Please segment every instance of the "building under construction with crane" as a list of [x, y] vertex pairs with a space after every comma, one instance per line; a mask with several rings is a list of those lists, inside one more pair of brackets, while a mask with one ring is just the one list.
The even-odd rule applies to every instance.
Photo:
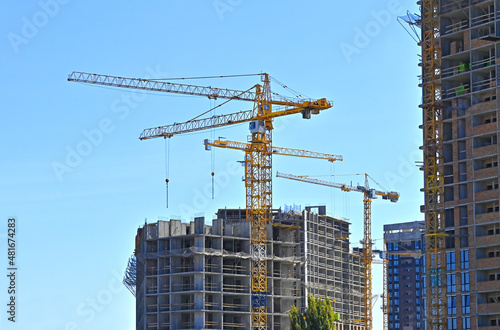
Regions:
[[500, 273], [499, 158], [498, 135], [500, 131], [498, 120], [500, 90], [497, 75], [498, 70], [497, 55], [500, 51], [500, 0], [424, 0], [419, 2], [421, 6], [421, 18], [417, 24], [422, 27], [421, 43], [422, 51], [423, 125], [424, 181], [425, 204], [422, 209], [425, 214], [426, 232], [426, 271], [428, 275], [426, 283], [427, 329], [500, 329]]
[[[210, 227], [202, 216], [189, 223], [183, 223], [179, 220], [161, 221], [145, 225], [137, 231], [135, 261], [129, 268], [128, 286], [136, 296], [136, 330], [195, 329], [247, 329], [251, 327], [252, 316], [251, 263], [251, 228], [244, 209], [220, 209]], [[360, 250], [349, 251], [349, 223], [326, 215], [326, 207], [307, 207], [302, 213], [273, 210], [273, 223], [266, 226], [268, 248], [266, 257], [267, 281], [267, 329], [290, 329], [288, 312], [293, 304], [303, 311], [308, 294], [331, 298], [335, 312], [342, 315], [336, 329], [363, 330], [364, 309], [364, 272]]]
[[[292, 304], [291, 298], [273, 297], [274, 283], [268, 282], [273, 275], [274, 264], [270, 265], [268, 260], [274, 260], [276, 251], [287, 251], [287, 258], [305, 258], [305, 266], [296, 268], [304, 269], [303, 284], [295, 287], [300, 295], [292, 302], [301, 308], [306, 307], [305, 299], [309, 293], [333, 298], [335, 307], [339, 304], [340, 310], [335, 310], [346, 316], [346, 326], [352, 329], [363, 327], [368, 330], [373, 328], [372, 305], [372, 276], [371, 201], [379, 196], [393, 202], [398, 200], [399, 194], [395, 192], [379, 191], [368, 187], [368, 175], [364, 186], [353, 187], [344, 185], [331, 185], [346, 191], [357, 191], [363, 193], [364, 225], [361, 258], [349, 255], [349, 246], [344, 237], [337, 238], [327, 236], [330, 229], [326, 225], [321, 231], [318, 224], [308, 227], [305, 214], [300, 223], [292, 225], [299, 231], [302, 227], [303, 239], [295, 242], [296, 248], [274, 248], [273, 241], [274, 227], [282, 224], [272, 208], [272, 155], [281, 155], [337, 161], [342, 161], [341, 156], [295, 149], [277, 147], [272, 145], [273, 120], [278, 117], [301, 114], [304, 120], [332, 107], [332, 103], [324, 98], [318, 99], [306, 99], [283, 96], [271, 91], [271, 77], [266, 73], [259, 74], [262, 84], [257, 84], [245, 91], [174, 83], [158, 79], [147, 79], [129, 78], [79, 72], [73, 72], [67, 80], [71, 81], [106, 86], [208, 97], [210, 99], [221, 99], [253, 102], [253, 109], [239, 112], [203, 118], [211, 109], [185, 122], [145, 129], [140, 136], [141, 140], [157, 138], [170, 138], [177, 135], [248, 122], [250, 133], [247, 143], [231, 141], [205, 141], [206, 147], [220, 147], [244, 151], [246, 206], [239, 216], [240, 226], [247, 226], [248, 230], [239, 229], [248, 244], [248, 250], [242, 250], [246, 255], [249, 265], [247, 287], [239, 280], [240, 289], [249, 294], [248, 300], [241, 305], [236, 298], [228, 305], [238, 305], [238, 312], [248, 311], [250, 316], [246, 319], [237, 316], [232, 320], [222, 318], [222, 311], [217, 318], [211, 314], [205, 319], [205, 301], [197, 294], [184, 301], [176, 296], [168, 301], [168, 305], [175, 309], [184, 304], [193, 304], [196, 297], [196, 309], [202, 308], [198, 314], [184, 317], [182, 313], [167, 313], [160, 317], [148, 316], [147, 305], [154, 305], [154, 298], [143, 297], [142, 286], [136, 285], [139, 297], [147, 300], [139, 305], [139, 315], [145, 315], [138, 327], [164, 328], [163, 323], [178, 329], [204, 328], [206, 320], [217, 327], [251, 328], [255, 330], [264, 330], [270, 328], [286, 328], [287, 317], [286, 312]], [[174, 290], [173, 284], [183, 286], [176, 280], [188, 280], [189, 291], [201, 291], [204, 298], [205, 287], [199, 276], [192, 275], [168, 278], [169, 283], [156, 281], [157, 285], [167, 285], [168, 290]], [[161, 246], [164, 236], [157, 234], [152, 245], [155, 251], [177, 249], [177, 243]], [[225, 235], [226, 231], [218, 227], [234, 226], [226, 219], [217, 218], [216, 235]], [[201, 224], [189, 226], [189, 234], [206, 235], [205, 226]], [[346, 278], [329, 271], [337, 266], [336, 262], [345, 274], [353, 274], [357, 279]], [[335, 244], [339, 244], [341, 253], [345, 255], [342, 260], [336, 260]], [[155, 311], [151, 312], [156, 315], [163, 303], [157, 298]], [[139, 237], [144, 241], [148, 239], [148, 226]], [[319, 251], [307, 246], [309, 240], [320, 246]], [[199, 270], [204, 267], [198, 258], [193, 267]], [[138, 281], [145, 278], [140, 271], [133, 276]], [[329, 291], [341, 290], [340, 295], [330, 295]], [[171, 222], [167, 236], [178, 231], [172, 229]], [[188, 235], [187, 227], [184, 231], [181, 223], [181, 235]], [[318, 278], [318, 286], [313, 285], [313, 278]], [[317, 264], [308, 264], [309, 260], [318, 260]], [[205, 248], [194, 244], [193, 249]], [[149, 253], [147, 246], [141, 253]], [[224, 306], [224, 299], [217, 306]], [[301, 242], [304, 248], [297, 250]], [[160, 221], [157, 226], [166, 226]], [[274, 314], [285, 313], [286, 317]], [[319, 219], [326, 219], [323, 213]], [[288, 87], [278, 82], [284, 89]], [[316, 251], [308, 256], [308, 251]], [[168, 176], [166, 182], [168, 194]]]

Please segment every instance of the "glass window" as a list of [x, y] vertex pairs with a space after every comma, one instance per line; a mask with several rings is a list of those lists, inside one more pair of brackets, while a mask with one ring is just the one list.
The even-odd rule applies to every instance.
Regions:
[[461, 276], [461, 290], [462, 292], [466, 292], [470, 291], [470, 280], [469, 273], [462, 273]]
[[456, 313], [456, 296], [449, 296], [447, 297], [448, 305], [448, 315], [455, 315]]
[[462, 250], [461, 252], [460, 250], [461, 262], [461, 269], [469, 269], [469, 251], [467, 250]]
[[[446, 259], [447, 269], [448, 271], [453, 270], [455, 270], [455, 251], [448, 251], [450, 252], [446, 252]], [[462, 250], [461, 252], [463, 252]]]
[[466, 314], [470, 313], [470, 295], [462, 295], [462, 314]]
[[455, 274], [447, 274], [447, 291], [448, 293], [452, 293], [456, 292], [456, 279]]
[[462, 326], [463, 330], [471, 330], [471, 326], [470, 317], [464, 317], [463, 320], [463, 324]]
[[457, 330], [457, 319], [455, 318], [448, 318], [448, 330]]

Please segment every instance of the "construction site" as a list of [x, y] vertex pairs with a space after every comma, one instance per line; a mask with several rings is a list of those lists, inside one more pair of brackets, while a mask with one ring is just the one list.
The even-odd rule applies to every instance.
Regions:
[[[247, 329], [251, 327], [252, 314], [251, 279], [251, 229], [244, 210], [221, 209], [211, 226], [205, 224], [205, 218], [195, 218], [191, 223], [183, 223], [179, 220], [161, 221], [146, 225], [137, 231], [135, 260], [129, 270], [137, 279], [129, 284], [136, 293], [137, 329]], [[308, 207], [302, 213], [273, 211], [273, 223], [267, 225], [268, 247], [266, 260], [268, 285], [267, 290], [268, 322], [266, 327], [274, 329], [290, 329], [288, 312], [293, 304], [300, 309], [305, 308], [307, 294], [331, 297], [335, 311], [341, 312], [343, 320], [338, 324], [346, 329], [363, 329], [361, 320], [364, 314], [363, 293], [363, 266], [360, 251], [349, 251], [349, 222], [325, 215], [325, 207], [314, 208], [318, 215]]]
[[[245, 90], [238, 90], [176, 83], [160, 80], [128, 78], [73, 71], [68, 80], [97, 85], [203, 97], [207, 98], [252, 103], [252, 109], [228, 114], [207, 116], [207, 111], [188, 121], [145, 129], [139, 138], [143, 140], [158, 138], [169, 139], [177, 135], [245, 123], [250, 126], [247, 142], [205, 139], [205, 147], [233, 149], [243, 153], [245, 199], [243, 208], [220, 209], [209, 225], [203, 216], [190, 221], [173, 218], [145, 224], [137, 232], [134, 255], [129, 262], [124, 282], [136, 298], [136, 330], [192, 329], [290, 329], [290, 308], [295, 305], [302, 313], [306, 308], [308, 294], [331, 299], [333, 310], [341, 315], [335, 329], [348, 330], [374, 330], [372, 307], [372, 265], [375, 253], [380, 252], [384, 266], [384, 288], [383, 301], [384, 329], [468, 330], [473, 329], [500, 330], [500, 251], [498, 114], [500, 89], [497, 85], [496, 53], [500, 52], [500, 0], [421, 0], [419, 13], [409, 14], [403, 19], [410, 27], [420, 47], [422, 72], [419, 85], [422, 89], [422, 114], [422, 163], [418, 166], [423, 173], [423, 205], [414, 205], [423, 212], [424, 221], [387, 225], [385, 251], [373, 251], [371, 202], [376, 199], [394, 202], [399, 200], [399, 192], [370, 187], [370, 176], [366, 173], [364, 184], [354, 185], [277, 172], [276, 177], [340, 189], [343, 193], [358, 192], [363, 196], [363, 237], [360, 248], [353, 248], [347, 219], [340, 219], [327, 215], [324, 205], [286, 212], [273, 206], [273, 157], [280, 155], [341, 162], [342, 156], [297, 149], [279, 147], [272, 144], [273, 119], [299, 113], [306, 120], [332, 107], [333, 102], [324, 98], [314, 99], [284, 96], [271, 91], [271, 81], [288, 88], [265, 72], [249, 76], [259, 76], [261, 82]], [[169, 181], [167, 176], [166, 181], [167, 197]]]

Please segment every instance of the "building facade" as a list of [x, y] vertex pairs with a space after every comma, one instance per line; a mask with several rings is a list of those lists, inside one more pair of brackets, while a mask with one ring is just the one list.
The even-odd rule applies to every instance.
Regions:
[[411, 330], [424, 329], [423, 278], [423, 272], [424, 268], [422, 255], [424, 243], [425, 221], [415, 221], [402, 223], [384, 225], [384, 239], [386, 247], [388, 263], [387, 280], [387, 291], [389, 299], [388, 328], [391, 330], [396, 329]]
[[[424, 85], [431, 86], [425, 79], [430, 75], [436, 77], [435, 86], [440, 86], [441, 92], [438, 96], [442, 104], [442, 151], [444, 181], [444, 225], [446, 233], [446, 308], [448, 329], [500, 329], [500, 228], [499, 205], [499, 133], [498, 114], [500, 93], [498, 55], [500, 50], [500, 0], [441, 0], [437, 16], [439, 33], [437, 37], [439, 74], [425, 71], [428, 63], [423, 64]], [[423, 47], [433, 47], [424, 42]]]
[[[135, 273], [129, 278], [134, 278], [136, 299], [136, 330], [193, 329], [249, 329], [251, 320], [251, 285], [250, 224], [245, 218], [245, 210], [220, 210], [210, 226], [205, 224], [205, 219], [200, 217], [189, 223], [183, 223], [179, 220], [161, 221], [140, 228], [136, 237], [135, 264], [127, 273]], [[345, 221], [312, 212], [309, 208], [301, 213], [290, 212], [283, 213], [279, 210], [273, 212], [273, 223], [268, 225], [268, 294], [267, 299], [268, 329], [290, 329], [288, 312], [293, 304], [303, 311], [308, 293], [332, 299], [335, 312], [341, 314], [342, 319], [337, 328], [348, 330], [363, 330], [360, 321], [364, 313], [362, 299], [363, 272], [361, 255], [349, 252], [349, 223]], [[324, 208], [319, 208], [320, 213], [324, 213]]]

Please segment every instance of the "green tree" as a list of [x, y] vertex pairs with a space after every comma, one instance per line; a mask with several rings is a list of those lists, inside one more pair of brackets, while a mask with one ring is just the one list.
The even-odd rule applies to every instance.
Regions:
[[308, 306], [303, 316], [295, 306], [292, 306], [289, 315], [291, 326], [291, 330], [331, 330], [335, 329], [334, 325], [334, 321], [339, 319], [339, 314], [334, 313], [330, 299], [326, 298], [324, 299], [316, 298], [312, 295], [308, 295]]

